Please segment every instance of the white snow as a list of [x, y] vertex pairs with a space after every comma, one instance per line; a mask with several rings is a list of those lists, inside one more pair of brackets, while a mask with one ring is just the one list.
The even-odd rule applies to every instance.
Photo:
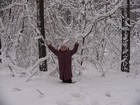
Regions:
[[37, 75], [33, 77], [30, 81], [26, 82], [25, 83], [26, 79], [25, 77], [12, 77], [7, 69], [0, 70], [0, 102], [6, 103], [6, 105], [140, 105], [140, 79], [139, 75], [135, 78], [134, 79], [133, 73], [124, 73], [118, 70], [112, 70], [107, 73], [105, 77], [101, 77], [99, 72], [92, 67], [93, 66], [88, 66], [88, 69], [84, 70], [83, 73], [76, 83], [70, 84], [65, 84], [60, 81], [58, 77], [55, 77], [49, 76], [49, 72], [43, 72], [42, 71], [41, 76]]
[[[74, 32], [70, 27], [67, 27], [68, 32], [72, 32], [73, 36], [69, 35], [71, 33], [67, 33], [67, 31], [64, 33], [60, 31], [61, 36], [55, 34], [50, 26], [46, 29], [51, 32], [49, 37], [47, 33], [47, 40], [53, 42], [54, 40], [61, 39], [65, 38], [64, 42], [66, 42], [72, 38], [77, 41], [81, 44], [81, 50], [86, 48], [90, 49], [88, 53], [83, 54], [77, 57], [81, 62], [85, 58], [91, 58], [92, 65], [95, 62], [100, 65], [101, 69], [101, 73], [90, 65], [86, 64], [87, 68], [83, 70], [79, 65], [78, 60], [73, 63], [77, 66], [74, 68], [82, 71], [78, 72], [82, 75], [73, 79], [76, 83], [69, 84], [65, 84], [60, 80], [58, 76], [54, 77], [50, 75], [51, 70], [47, 72], [40, 72], [36, 67], [43, 61], [49, 57], [53, 57], [48, 55], [47, 57], [38, 60], [35, 64], [30, 67], [23, 69], [13, 64], [17, 56], [21, 56], [17, 52], [19, 48], [21, 48], [20, 52], [25, 51], [19, 46], [18, 48], [19, 42], [24, 42], [23, 38], [24, 39], [30, 39], [31, 42], [29, 46], [24, 43], [22, 43], [26, 45], [25, 48], [30, 50], [26, 53], [32, 53], [36, 47], [37, 39], [42, 38], [36, 34], [40, 34], [36, 24], [36, 8], [29, 8], [32, 6], [23, 0], [19, 3], [15, 2], [1, 9], [0, 10], [4, 11], [12, 8], [14, 11], [14, 7], [22, 7], [23, 13], [17, 15], [13, 13], [13, 17], [4, 24], [5, 22], [2, 21], [2, 18], [0, 18], [0, 33], [2, 40], [2, 49], [4, 55], [7, 50], [8, 53], [6, 58], [10, 60], [5, 60], [2, 68], [0, 64], [0, 105], [140, 105], [140, 87], [139, 52], [139, 48], [135, 44], [131, 47], [134, 47], [131, 59], [131, 73], [125, 73], [118, 70], [113, 70], [113, 67], [120, 66], [121, 61], [117, 61], [113, 63], [111, 67], [107, 67], [110, 65], [102, 64], [94, 59], [94, 52], [105, 54], [108, 58], [108, 59], [113, 61], [116, 55], [109, 57], [109, 55], [113, 55], [112, 52], [108, 53], [101, 53], [106, 50], [95, 47], [100, 45], [101, 40], [106, 39], [111, 46], [114, 42], [110, 49], [117, 54], [118, 54], [120, 46], [117, 36], [112, 39], [111, 37], [107, 36], [104, 37], [104, 33], [107, 35], [109, 34], [115, 36], [112, 30], [114, 26], [120, 27], [118, 23], [121, 23], [118, 16], [117, 20], [113, 20], [112, 15], [117, 12], [122, 6], [122, 5], [125, 0], [121, 0], [114, 8], [104, 13], [90, 11], [86, 13], [87, 19], [82, 21], [81, 26], [86, 28], [84, 30], [78, 29]], [[61, 22], [59, 22], [62, 17], [59, 11], [53, 13], [55, 10], [54, 6], [57, 4], [55, 0], [51, 0], [50, 7], [46, 3], [46, 8], [47, 14], [45, 18], [49, 20], [51, 26], [53, 22], [51, 15], [54, 14], [59, 21], [55, 24], [59, 24], [56, 28], [64, 27]], [[77, 16], [77, 20], [83, 19], [83, 13], [86, 12], [84, 7], [79, 8], [72, 9], [71, 12]], [[23, 19], [27, 18], [27, 23], [25, 20], [25, 25], [28, 29], [28, 31], [25, 27], [25, 34], [21, 33], [22, 27], [21, 23]], [[31, 75], [26, 76], [24, 75], [19, 76], [15, 75], [17, 77], [12, 77], [16, 72], [23, 73], [27, 73]], [[140, 20], [138, 20], [134, 26], [134, 29], [139, 32], [139, 26]], [[105, 21], [104, 20], [106, 17], [108, 24], [101, 26], [103, 24], [99, 20]], [[29, 56], [35, 53], [27, 54], [27, 60], [31, 59], [31, 63], [34, 59]], [[5, 66], [12, 67], [13, 74]], [[85, 26], [85, 21], [89, 21], [90, 20], [91, 24]], [[52, 65], [51, 69], [55, 69], [56, 64]], [[11, 38], [8, 42], [8, 38], [10, 35], [15, 37]], [[38, 72], [35, 76], [29, 73], [31, 72], [34, 73]], [[61, 4], [64, 1], [60, 0], [56, 1]], [[83, 45], [83, 40], [86, 36], [87, 43], [86, 40]], [[15, 12], [16, 11], [20, 10], [20, 8], [15, 8]], [[135, 9], [134, 12], [139, 12], [139, 10]], [[132, 42], [140, 40], [136, 37], [137, 40], [133, 40]], [[50, 38], [53, 34], [54, 39]], [[66, 29], [58, 29], [63, 31]], [[91, 36], [88, 40], [87, 36]], [[7, 16], [2, 17], [7, 19]], [[84, 1], [88, 3], [89, 0]], [[116, 34], [120, 35], [118, 31]], [[65, 35], [62, 34], [67, 34], [67, 38]], [[109, 24], [113, 24], [110, 27]], [[106, 29], [105, 32], [102, 29]], [[13, 46], [10, 49], [9, 46]], [[35, 48], [31, 47], [35, 45]], [[100, 76], [104, 74], [106, 76]], [[78, 14], [77, 10], [78, 9], [79, 13]], [[18, 16], [18, 21], [16, 20]], [[79, 51], [80, 55], [82, 53]], [[2, 59], [5, 57], [3, 55]], [[106, 28], [103, 27], [109, 26]], [[118, 51], [114, 51], [117, 49]]]

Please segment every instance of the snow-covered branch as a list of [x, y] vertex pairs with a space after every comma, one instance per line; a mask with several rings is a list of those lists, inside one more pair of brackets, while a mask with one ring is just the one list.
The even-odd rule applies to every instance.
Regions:
[[21, 3], [17, 3], [15, 2], [9, 5], [4, 8], [0, 9], [0, 11], [4, 11], [5, 10], [10, 9], [16, 6], [23, 6], [23, 4]]
[[39, 70], [40, 69], [34, 70], [34, 68], [40, 64], [42, 62], [48, 59], [49, 56], [47, 56], [45, 57], [40, 59], [31, 67], [27, 68], [30, 72], [29, 76], [27, 77], [26, 82], [28, 82]]
[[35, 70], [33, 69], [40, 64], [42, 62], [48, 59], [49, 56], [45, 56], [47, 57], [41, 58], [39, 60], [38, 59], [34, 65], [26, 69], [29, 71]]

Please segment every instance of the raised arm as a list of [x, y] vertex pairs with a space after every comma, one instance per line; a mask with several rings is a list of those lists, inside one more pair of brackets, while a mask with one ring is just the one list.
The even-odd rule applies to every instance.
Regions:
[[71, 50], [71, 55], [73, 55], [77, 52], [79, 44], [78, 43], [77, 41], [74, 46], [73, 50]]
[[48, 43], [47, 41], [46, 44], [51, 51], [57, 56], [58, 56], [59, 51], [49, 44]]

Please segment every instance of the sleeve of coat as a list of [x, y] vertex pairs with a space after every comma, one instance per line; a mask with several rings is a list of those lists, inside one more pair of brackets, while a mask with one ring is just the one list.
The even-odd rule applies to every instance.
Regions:
[[73, 55], [77, 52], [79, 44], [78, 46], [78, 44], [76, 45], [75, 43], [74, 48], [75, 49], [71, 50], [71, 55]]
[[59, 52], [59, 51], [52, 46], [50, 45], [48, 47], [57, 57]]

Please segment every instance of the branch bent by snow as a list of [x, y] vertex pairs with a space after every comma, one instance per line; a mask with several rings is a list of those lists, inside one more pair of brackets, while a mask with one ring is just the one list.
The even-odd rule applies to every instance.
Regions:
[[3, 11], [11, 8], [17, 6], [23, 6], [23, 4], [21, 3], [15, 3], [17, 2], [13, 3], [4, 8], [0, 9], [0, 11]]
[[38, 69], [34, 71], [33, 71], [35, 67], [39, 65], [39, 64], [47, 59], [48, 59], [49, 56], [46, 56], [46, 57], [39, 59], [33, 66], [28, 68], [29, 71], [31, 72], [29, 76], [27, 77], [26, 82], [28, 82], [39, 70]]
[[[27, 79], [26, 81], [30, 81], [29, 80], [32, 76], [38, 72], [38, 69], [34, 71], [33, 71], [35, 68], [37, 66], [42, 62], [46, 60], [46, 58], [47, 60], [49, 56], [47, 56], [45, 57], [40, 59], [32, 66], [26, 69], [24, 69], [20, 67], [19, 67], [16, 65], [12, 63], [8, 63], [8, 67], [9, 67], [13, 77], [14, 75], [15, 77], [15, 72], [12, 70], [14, 69], [17, 73], [18, 72], [26, 74], [30, 73], [30, 74]], [[12, 69], [12, 68], [13, 68], [13, 69]]]
[[101, 76], [101, 77], [105, 76], [106, 73], [113, 68], [117, 66], [126, 60], [127, 59], [123, 59], [122, 61], [117, 63], [113, 65], [104, 72]]
[[89, 27], [91, 27], [89, 31], [85, 36], [84, 34], [84, 38], [88, 36], [89, 34], [90, 36], [90, 32], [91, 33], [93, 28], [96, 23], [100, 21], [106, 19], [104, 18], [108, 17], [112, 15], [117, 11], [122, 8], [123, 4], [125, 1], [126, 0], [121, 0], [118, 5], [115, 6], [115, 8], [108, 12], [103, 14], [99, 14], [95, 15], [94, 19], [93, 17], [93, 22], [91, 26]]

